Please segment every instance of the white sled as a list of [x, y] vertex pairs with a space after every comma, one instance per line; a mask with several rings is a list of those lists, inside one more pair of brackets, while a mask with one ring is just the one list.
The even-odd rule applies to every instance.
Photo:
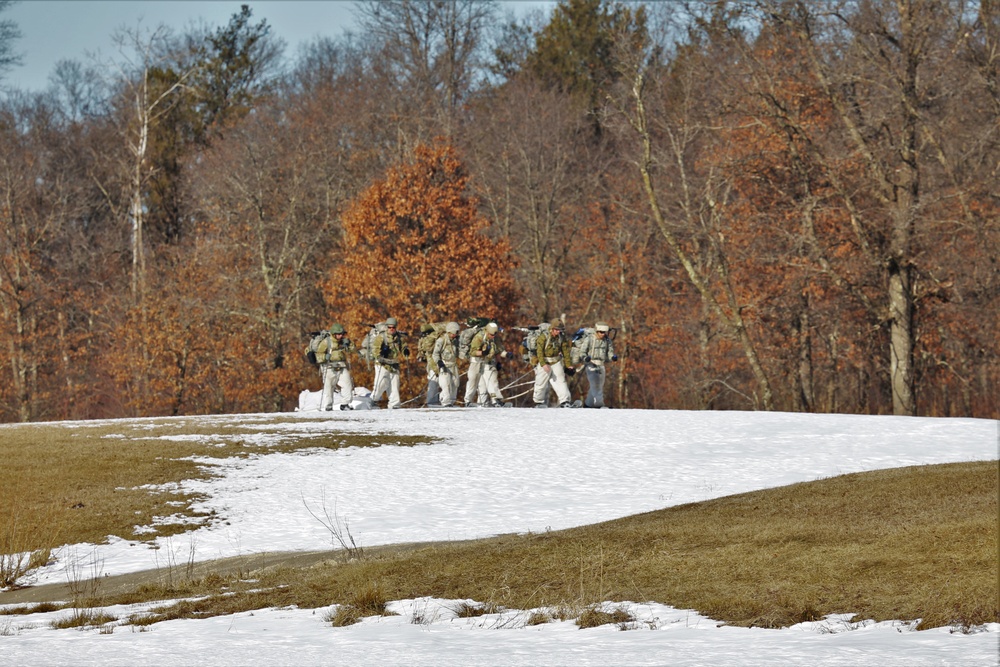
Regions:
[[[323, 391], [315, 391], [303, 390], [299, 396], [298, 406], [295, 410], [302, 412], [309, 411], [322, 412]], [[354, 395], [350, 402], [352, 410], [370, 410], [374, 407], [370, 396], [371, 392], [367, 388], [361, 387], [357, 387], [354, 391]], [[333, 401], [335, 409], [343, 402], [342, 398], [339, 392], [335, 392]]]

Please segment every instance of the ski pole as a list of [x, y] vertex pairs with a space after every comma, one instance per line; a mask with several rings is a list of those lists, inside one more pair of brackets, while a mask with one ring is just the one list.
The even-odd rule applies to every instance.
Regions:
[[522, 392], [520, 393], [506, 398], [507, 401], [512, 401], [512, 400], [526, 395], [534, 391], [532, 390], [534, 389], [529, 389]]
[[401, 403], [400, 402], [400, 407], [404, 406], [417, 400], [424, 396], [425, 391], [421, 391], [419, 394], [414, 397], [408, 400]]
[[525, 382], [517, 384], [512, 384], [508, 385], [503, 389], [511, 388], [515, 388], [532, 385], [534, 384], [534, 380], [530, 380]]
[[515, 379], [510, 383], [501, 388], [501, 392], [502, 391], [513, 386], [518, 382], [533, 372], [534, 371], [528, 371]]

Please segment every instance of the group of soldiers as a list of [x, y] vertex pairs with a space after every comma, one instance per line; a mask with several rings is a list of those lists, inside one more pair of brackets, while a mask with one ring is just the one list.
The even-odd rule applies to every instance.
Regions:
[[[534, 371], [533, 400], [536, 408], [548, 407], [550, 390], [555, 392], [559, 407], [574, 407], [566, 377], [576, 374], [578, 364], [586, 372], [589, 388], [584, 407], [604, 408], [603, 391], [606, 373], [605, 364], [618, 360], [607, 323], [597, 322], [592, 333], [577, 348], [577, 359], [573, 359], [573, 343], [565, 334], [565, 325], [559, 320], [540, 325], [530, 349], [522, 342], [523, 351]], [[426, 364], [428, 382], [424, 406], [452, 407], [457, 403], [461, 375], [459, 371], [461, 326], [456, 322], [447, 322], [441, 332], [430, 324], [422, 327], [422, 356]], [[464, 405], [468, 407], [504, 407], [505, 401], [499, 382], [499, 364], [515, 356], [502, 346], [497, 337], [501, 327], [491, 320], [475, 333], [468, 347]], [[337, 323], [329, 328], [330, 338], [320, 344], [320, 373], [323, 383], [322, 410], [350, 410], [354, 391], [348, 354], [356, 349], [341, 324]], [[398, 329], [398, 319], [389, 316], [370, 344], [375, 370], [371, 399], [377, 403], [385, 394], [389, 409], [400, 408], [400, 366], [410, 353], [405, 337]], [[334, 404], [339, 394], [340, 404]]]

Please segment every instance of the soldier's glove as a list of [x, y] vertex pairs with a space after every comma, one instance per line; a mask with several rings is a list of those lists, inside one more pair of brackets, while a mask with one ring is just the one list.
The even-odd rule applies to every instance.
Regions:
[[576, 368], [570, 367], [565, 369], [565, 374], [569, 376], [573, 376], [576, 372]]
[[438, 367], [441, 372], [446, 373], [448, 372], [443, 361], [439, 360], [437, 363]]
[[584, 363], [585, 362], [589, 362], [591, 361], [591, 357], [589, 355], [585, 355], [583, 358]]
[[616, 361], [618, 360], [618, 356], [616, 355], [612, 355], [611, 360], [612, 361]]

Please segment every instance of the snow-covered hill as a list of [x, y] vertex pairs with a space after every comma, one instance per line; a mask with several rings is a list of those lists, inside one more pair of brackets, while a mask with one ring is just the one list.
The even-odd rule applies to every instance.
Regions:
[[[119, 538], [106, 545], [78, 545], [64, 550], [59, 565], [38, 574], [37, 583], [63, 581], [82, 568], [111, 575], [197, 560], [268, 551], [315, 550], [331, 547], [330, 532], [308, 512], [324, 504], [349, 522], [352, 535], [364, 546], [410, 541], [448, 540], [577, 526], [683, 503], [854, 472], [902, 466], [998, 458], [998, 427], [995, 421], [772, 413], [606, 410], [408, 410], [285, 414], [276, 435], [273, 414], [202, 418], [209, 424], [260, 427], [262, 439], [332, 431], [431, 436], [440, 441], [424, 446], [314, 450], [221, 461], [221, 478], [183, 483], [183, 489], [209, 496], [203, 507], [224, 519], [190, 533], [160, 540], [157, 549]], [[205, 620], [164, 622], [141, 634], [122, 627], [112, 635], [21, 626], [40, 617], [0, 616], [0, 641], [7, 664], [91, 663], [114, 664], [559, 664], [812, 664], [833, 665], [996, 664], [1000, 624], [979, 635], [951, 634], [946, 629], [915, 633], [905, 623], [857, 625], [840, 618], [778, 631], [725, 628], [692, 612], [636, 603], [636, 614], [656, 631], [579, 630], [568, 622], [526, 627], [513, 616], [455, 620], [446, 601], [422, 600], [395, 603], [404, 616], [371, 620], [338, 630], [322, 622], [322, 610], [273, 610]], [[413, 625], [414, 609], [431, 622]]]

